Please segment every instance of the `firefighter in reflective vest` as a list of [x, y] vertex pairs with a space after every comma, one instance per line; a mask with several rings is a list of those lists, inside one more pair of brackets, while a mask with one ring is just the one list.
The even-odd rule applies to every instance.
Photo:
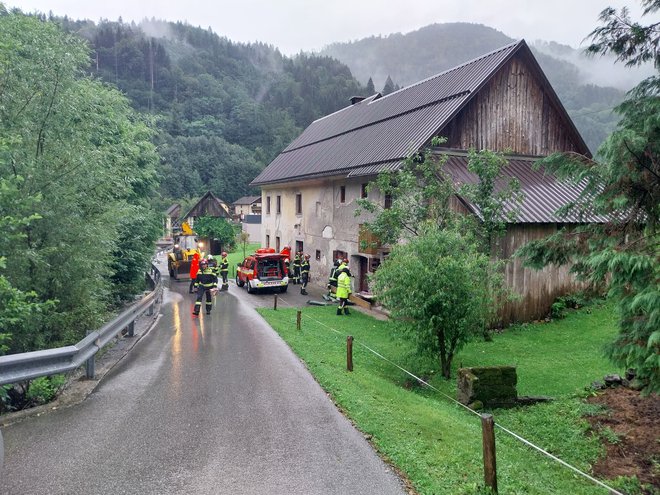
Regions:
[[339, 300], [339, 304], [336, 315], [342, 315], [342, 309], [345, 315], [349, 315], [349, 311], [347, 304], [348, 299], [351, 292], [350, 281], [350, 273], [348, 269], [348, 260], [344, 260], [343, 264], [345, 267], [341, 269], [337, 278], [337, 288], [336, 295]]
[[333, 294], [332, 288], [334, 287], [336, 292], [337, 284], [338, 268], [341, 263], [341, 259], [336, 259], [331, 269], [328, 281], [327, 287], [329, 296], [332, 296]]
[[293, 283], [296, 284], [300, 283], [300, 277], [301, 257], [301, 253], [297, 251], [293, 260]]
[[344, 260], [340, 260], [339, 259], [340, 263], [336, 271], [336, 275], [338, 278], [339, 273], [342, 271], [346, 271], [349, 277], [353, 277], [348, 267], [349, 261], [348, 259], [342, 259]]
[[219, 266], [218, 268], [218, 262], [216, 258], [209, 254], [207, 257], [209, 268], [216, 274], [216, 278], [218, 275]]
[[306, 254], [303, 258], [301, 265], [301, 284], [302, 284], [300, 292], [303, 296], [308, 294], [306, 290], [307, 285], [309, 280], [310, 261], [310, 255]]
[[208, 260], [204, 259], [199, 262], [199, 270], [195, 281], [195, 285], [197, 292], [197, 296], [193, 312], [195, 316], [199, 315], [204, 295], [206, 295], [206, 314], [210, 314], [212, 307], [212, 295], [211, 290], [217, 287], [217, 277], [213, 270], [209, 266]]
[[228, 290], [228, 269], [229, 263], [227, 257], [227, 253], [223, 251], [221, 254], [221, 258], [219, 266], [219, 272], [222, 279], [222, 285], [221, 290]]

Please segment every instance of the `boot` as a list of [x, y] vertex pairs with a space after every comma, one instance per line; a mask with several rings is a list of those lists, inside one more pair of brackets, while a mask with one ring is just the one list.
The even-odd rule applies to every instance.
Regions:
[[301, 288], [301, 295], [308, 295], [307, 291], [305, 289]]
[[350, 314], [349, 309], [348, 307], [344, 307], [344, 313], [345, 315], [349, 315]]
[[336, 314], [337, 315], [342, 315], [342, 311], [341, 308], [338, 308]]

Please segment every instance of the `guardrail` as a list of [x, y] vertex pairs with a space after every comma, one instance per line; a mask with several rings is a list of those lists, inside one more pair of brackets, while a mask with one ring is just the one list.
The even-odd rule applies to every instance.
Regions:
[[134, 322], [146, 311], [152, 316], [154, 305], [162, 301], [162, 291], [161, 274], [157, 267], [152, 264], [150, 273], [146, 275], [147, 281], [152, 291], [138, 302], [130, 307], [100, 329], [92, 332], [75, 345], [52, 349], [0, 356], [0, 385], [15, 383], [43, 376], [71, 372], [86, 362], [86, 376], [94, 379], [95, 369], [95, 354], [121, 332], [126, 328], [128, 336], [133, 336]]

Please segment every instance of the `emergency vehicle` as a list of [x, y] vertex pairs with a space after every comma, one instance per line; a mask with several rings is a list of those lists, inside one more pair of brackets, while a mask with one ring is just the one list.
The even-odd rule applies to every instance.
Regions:
[[267, 289], [275, 289], [282, 293], [287, 291], [289, 279], [288, 274], [288, 260], [289, 254], [284, 251], [277, 253], [274, 248], [260, 248], [254, 254], [247, 256], [243, 262], [238, 265], [236, 275], [236, 284], [240, 287], [246, 286], [248, 293], [253, 293], [258, 290]]

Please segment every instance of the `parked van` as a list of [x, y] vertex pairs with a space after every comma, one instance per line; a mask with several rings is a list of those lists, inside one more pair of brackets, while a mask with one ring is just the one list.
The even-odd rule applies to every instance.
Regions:
[[245, 258], [243, 262], [238, 265], [236, 275], [236, 284], [240, 287], [246, 286], [248, 293], [253, 293], [258, 290], [267, 289], [275, 289], [282, 293], [287, 291], [289, 279], [288, 276], [288, 253], [284, 252], [276, 253], [274, 248], [261, 248], [251, 255]]

